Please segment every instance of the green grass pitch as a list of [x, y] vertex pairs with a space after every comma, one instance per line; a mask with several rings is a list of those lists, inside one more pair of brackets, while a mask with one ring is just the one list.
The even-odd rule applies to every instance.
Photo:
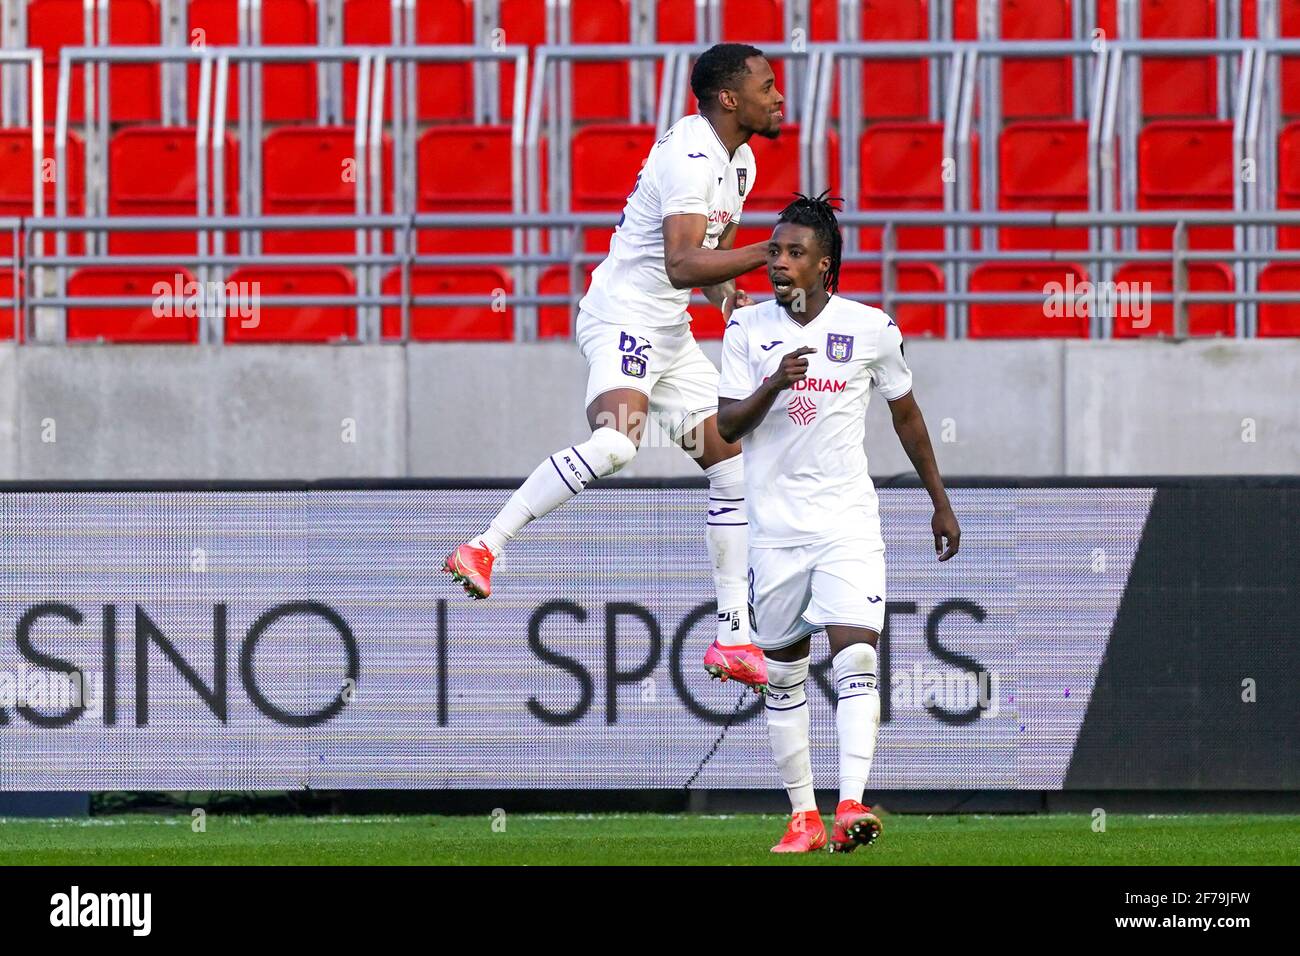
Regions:
[[783, 831], [784, 818], [770, 815], [507, 815], [494, 826], [490, 816], [422, 816], [288, 817], [207, 815], [206, 832], [194, 833], [189, 813], [168, 816], [126, 815], [74, 820], [0, 819], [0, 866], [25, 865], [492, 864], [820, 865], [1039, 864], [1093, 865], [1297, 864], [1300, 860], [1300, 817], [1268, 815], [1107, 816], [1105, 832], [1096, 832], [1090, 815], [992, 816], [886, 815], [883, 835], [876, 844], [847, 855], [820, 853], [780, 857], [767, 852]]

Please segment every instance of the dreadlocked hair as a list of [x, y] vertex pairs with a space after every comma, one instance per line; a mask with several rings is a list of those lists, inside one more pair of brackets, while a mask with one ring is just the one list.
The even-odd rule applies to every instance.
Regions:
[[829, 189], [814, 198], [800, 193], [795, 194], [797, 198], [781, 211], [778, 222], [806, 226], [812, 229], [821, 247], [831, 259], [831, 266], [824, 278], [825, 289], [833, 293], [838, 292], [838, 286], [841, 263], [842, 239], [836, 215], [837, 209], [832, 203], [843, 203], [842, 198], [829, 196]]

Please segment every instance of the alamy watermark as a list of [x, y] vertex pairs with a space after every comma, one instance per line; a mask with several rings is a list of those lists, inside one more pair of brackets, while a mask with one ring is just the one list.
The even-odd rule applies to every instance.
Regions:
[[31, 668], [24, 662], [15, 670], [0, 670], [0, 707], [7, 708], [27, 707], [43, 711], [64, 712], [80, 708], [93, 715], [97, 715], [102, 707], [104, 680], [103, 674], [95, 672], [49, 670], [44, 668]]
[[995, 671], [981, 670], [977, 672], [946, 669], [942, 670], [925, 668], [917, 661], [911, 668], [892, 670], [889, 676], [889, 689], [891, 706], [899, 710], [924, 710], [936, 706], [954, 712], [979, 709], [981, 718], [994, 718], [1000, 713], [999, 694], [1001, 683], [1000, 675]]
[[1088, 316], [1121, 317], [1132, 320], [1131, 327], [1139, 330], [1148, 327], [1151, 321], [1152, 284], [1148, 282], [1105, 281], [1099, 282], [1084, 281], [1076, 282], [1074, 274], [1067, 274], [1064, 283], [1055, 281], [1047, 283], [1043, 288], [1044, 301], [1043, 310], [1046, 318], [1071, 318]]
[[239, 319], [241, 328], [255, 328], [260, 322], [260, 282], [224, 282], [217, 281], [199, 282], [177, 272], [170, 282], [160, 281], [154, 284], [151, 291], [154, 296], [152, 310], [154, 317], [217, 317], [228, 316]]

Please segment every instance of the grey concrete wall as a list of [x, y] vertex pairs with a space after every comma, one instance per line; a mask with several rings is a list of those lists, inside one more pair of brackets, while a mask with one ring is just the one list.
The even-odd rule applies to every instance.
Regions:
[[17, 355], [17, 463], [20, 477], [38, 479], [241, 478], [300, 478], [404, 474], [406, 466], [406, 384], [402, 349], [376, 346], [332, 348], [303, 347], [86, 347], [22, 347]]
[[[913, 392], [926, 418], [940, 471], [953, 475], [1062, 474], [1065, 457], [1062, 384], [1065, 349], [1061, 341], [953, 342], [914, 340], [905, 344], [905, 355], [913, 372]], [[872, 475], [889, 475], [912, 471], [912, 466], [894, 434], [887, 403], [873, 393], [868, 410], [867, 448]]]
[[[325, 347], [61, 347], [0, 345], [0, 479], [309, 478], [341, 476], [522, 477], [549, 453], [587, 436], [582, 405], [586, 367], [573, 344], [551, 343]], [[1300, 341], [1118, 342], [935, 342], [909, 341], [907, 354], [941, 467], [946, 474], [1106, 475], [1256, 473], [1292, 474], [1300, 470]], [[911, 470], [890, 426], [887, 405], [875, 397], [868, 415], [868, 450], [874, 475], [890, 475]], [[696, 476], [696, 464], [652, 430], [625, 477]], [[720, 345], [709, 341], [703, 348], [716, 363]]]
[[0, 344], [0, 480], [20, 478], [18, 454], [18, 376], [17, 371], [18, 347], [12, 344]]
[[1191, 474], [1300, 473], [1300, 340], [1146, 343], [1134, 352], [1129, 342], [1070, 343], [1066, 349], [1065, 472], [1079, 475], [1178, 473]]
[[[590, 436], [585, 414], [586, 363], [572, 343], [540, 343], [524, 347], [507, 344], [478, 344], [416, 344], [407, 347], [411, 403], [410, 467], [412, 475], [450, 477], [525, 476], [550, 453]], [[619, 474], [623, 477], [673, 477], [701, 475], [699, 467], [656, 429], [648, 429], [637, 458]], [[719, 358], [720, 342], [703, 343], [715, 365]]]

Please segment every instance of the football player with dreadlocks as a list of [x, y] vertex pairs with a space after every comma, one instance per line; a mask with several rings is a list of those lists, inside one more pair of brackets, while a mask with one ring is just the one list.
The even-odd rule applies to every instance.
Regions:
[[865, 415], [872, 386], [888, 401], [894, 429], [933, 501], [932, 532], [939, 562], [957, 554], [960, 531], [939, 473], [922, 414], [915, 400], [898, 324], [887, 313], [837, 295], [842, 243], [834, 207], [824, 193], [816, 199], [801, 195], [783, 210], [767, 247], [767, 269], [776, 300], [736, 309], [724, 337], [717, 423], [722, 438], [742, 445], [749, 514], [749, 599], [757, 630], [752, 639], [767, 655], [769, 687], [766, 710], [771, 747], [794, 810], [787, 831], [773, 852], [805, 852], [826, 846], [827, 835], [815, 803], [809, 749], [809, 716], [804, 687], [808, 673], [812, 632], [824, 630], [829, 638], [837, 696], [840, 789], [830, 849], [843, 852], [871, 842], [880, 834], [881, 822], [862, 802], [880, 718], [876, 648], [885, 615], [885, 562], [877, 498], [864, 449]]

